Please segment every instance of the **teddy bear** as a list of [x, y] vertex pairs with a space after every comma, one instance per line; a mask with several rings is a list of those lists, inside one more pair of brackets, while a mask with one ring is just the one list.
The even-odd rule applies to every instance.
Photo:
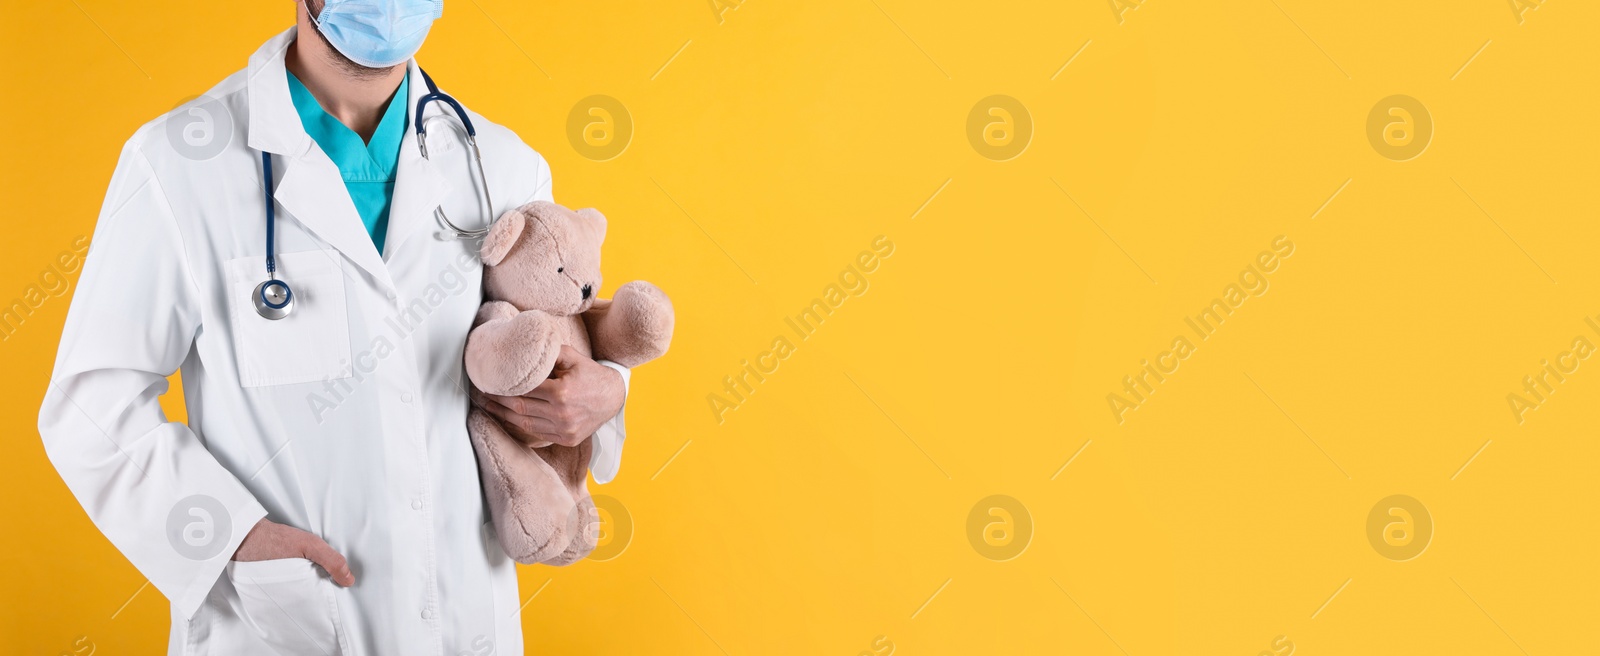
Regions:
[[[674, 326], [673, 307], [664, 293], [651, 283], [635, 281], [620, 286], [611, 300], [601, 299], [600, 253], [607, 219], [595, 209], [571, 210], [551, 202], [535, 201], [507, 212], [491, 225], [481, 244], [484, 298], [465, 346], [465, 371], [475, 388], [493, 395], [518, 396], [530, 391], [550, 376], [563, 344], [596, 359], [605, 359], [631, 368], [662, 356], [669, 346]], [[564, 565], [585, 557], [595, 547], [597, 528], [587, 482], [593, 439], [585, 439], [575, 447], [549, 443], [526, 444], [508, 434], [491, 414], [476, 406], [469, 411], [468, 429], [478, 460], [482, 485], [502, 549], [518, 563]]]

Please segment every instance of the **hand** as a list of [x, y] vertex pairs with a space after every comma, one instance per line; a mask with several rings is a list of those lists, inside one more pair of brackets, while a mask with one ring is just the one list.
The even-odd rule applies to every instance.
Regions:
[[580, 444], [620, 411], [625, 398], [625, 386], [618, 372], [583, 355], [571, 347], [563, 344], [550, 378], [524, 396], [500, 396], [473, 392], [475, 403], [497, 418], [509, 434], [532, 447], [541, 447], [552, 443], [571, 447]]
[[302, 558], [310, 560], [328, 572], [335, 583], [345, 587], [353, 585], [355, 580], [345, 558], [322, 539], [305, 531], [262, 518], [250, 531], [234, 554], [232, 560], [246, 562], [291, 558]]

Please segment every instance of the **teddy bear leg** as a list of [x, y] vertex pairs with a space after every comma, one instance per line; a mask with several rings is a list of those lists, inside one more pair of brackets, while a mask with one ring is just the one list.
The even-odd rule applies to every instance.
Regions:
[[520, 396], [530, 391], [548, 377], [554, 367], [561, 345], [557, 338], [557, 318], [540, 311], [526, 311], [507, 318], [497, 318], [484, 322], [469, 333], [465, 356], [465, 365], [469, 378], [481, 391], [502, 396]]
[[568, 520], [567, 533], [570, 540], [562, 552], [541, 562], [548, 565], [563, 566], [581, 559], [589, 554], [594, 548], [598, 534], [598, 516], [587, 488], [588, 468], [593, 446], [592, 440], [586, 439], [576, 447], [565, 447], [557, 445], [536, 450], [554, 470], [558, 472], [573, 501], [573, 511]]
[[584, 490], [581, 497], [576, 500], [573, 517], [569, 526], [570, 539], [565, 550], [541, 563], [553, 566], [564, 566], [585, 558], [593, 551], [597, 543], [599, 535], [600, 517], [591, 496]]
[[559, 473], [542, 457], [506, 433], [492, 416], [478, 408], [469, 411], [468, 428], [478, 460], [482, 485], [501, 546], [506, 553], [519, 563], [530, 564], [547, 560], [562, 554], [573, 539], [568, 519], [577, 513], [576, 503], [570, 488]]
[[648, 282], [634, 281], [625, 284], [618, 289], [610, 303], [603, 306], [598, 305], [585, 314], [595, 358], [613, 361], [627, 367], [634, 367], [659, 357], [665, 353], [670, 343], [674, 325], [674, 312], [671, 302], [661, 290]]

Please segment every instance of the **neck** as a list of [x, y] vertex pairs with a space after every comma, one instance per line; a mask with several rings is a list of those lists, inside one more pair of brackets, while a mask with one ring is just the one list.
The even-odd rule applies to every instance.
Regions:
[[312, 94], [324, 110], [360, 136], [365, 141], [369, 141], [407, 71], [406, 64], [401, 64], [385, 69], [364, 68], [351, 62], [333, 49], [316, 30], [306, 14], [303, 2], [299, 7], [297, 37], [286, 53], [285, 65]]

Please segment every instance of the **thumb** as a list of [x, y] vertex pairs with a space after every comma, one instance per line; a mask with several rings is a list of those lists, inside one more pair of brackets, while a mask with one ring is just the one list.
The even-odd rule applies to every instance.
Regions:
[[319, 537], [308, 532], [304, 532], [301, 547], [301, 556], [313, 562], [324, 569], [336, 583], [344, 587], [350, 587], [356, 582], [345, 558]]
[[580, 360], [584, 356], [570, 345], [564, 344], [561, 347], [552, 371], [567, 371], [574, 367]]

